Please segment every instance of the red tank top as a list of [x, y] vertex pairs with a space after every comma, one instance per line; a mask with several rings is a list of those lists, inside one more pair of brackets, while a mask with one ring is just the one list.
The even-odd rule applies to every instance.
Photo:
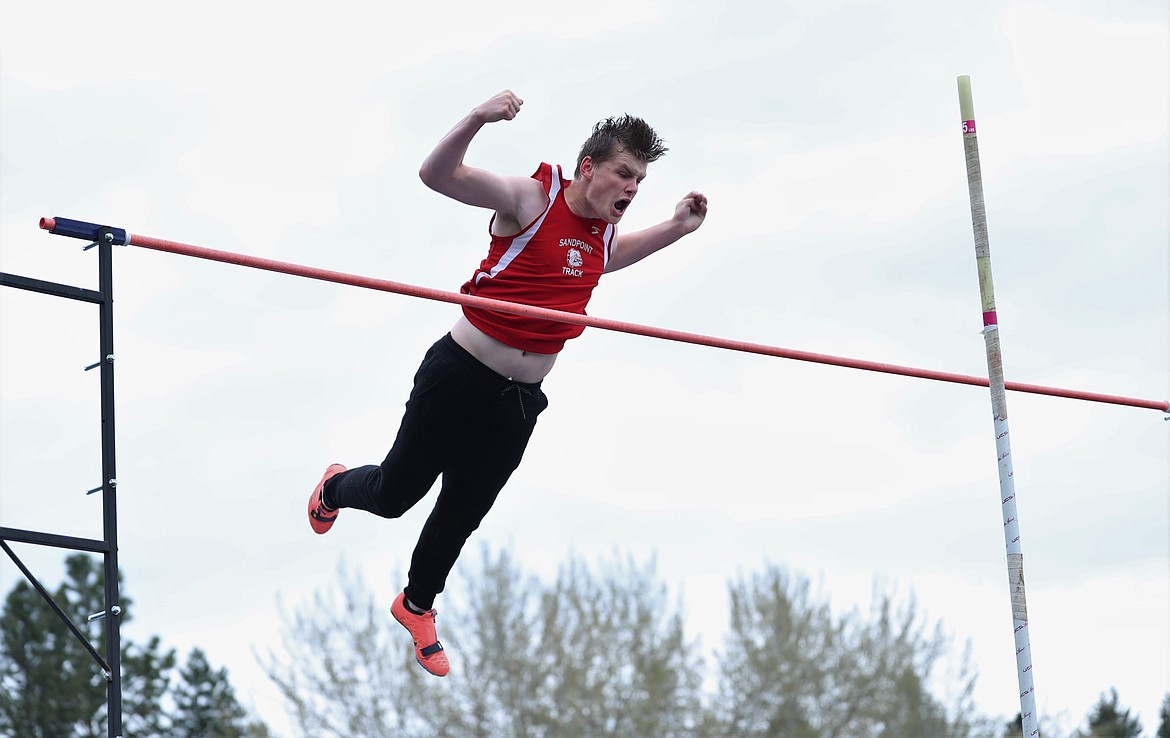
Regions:
[[[512, 236], [492, 236], [489, 253], [469, 280], [461, 288], [461, 293], [581, 314], [585, 314], [586, 305], [608, 261], [615, 228], [604, 220], [584, 218], [571, 213], [563, 195], [572, 182], [563, 178], [560, 167], [543, 163], [532, 176], [544, 185], [549, 201], [545, 211], [519, 233]], [[477, 329], [507, 345], [526, 351], [550, 354], [559, 352], [567, 340], [581, 335], [584, 326], [465, 306], [464, 315]]]

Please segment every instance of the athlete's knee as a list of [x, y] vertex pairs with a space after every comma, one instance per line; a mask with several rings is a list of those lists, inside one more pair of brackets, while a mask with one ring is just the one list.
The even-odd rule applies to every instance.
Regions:
[[406, 484], [399, 480], [393, 480], [383, 473], [379, 473], [372, 476], [368, 489], [370, 502], [369, 510], [380, 517], [391, 519], [401, 517], [415, 505], [428, 491], [429, 485], [418, 484], [414, 485]]

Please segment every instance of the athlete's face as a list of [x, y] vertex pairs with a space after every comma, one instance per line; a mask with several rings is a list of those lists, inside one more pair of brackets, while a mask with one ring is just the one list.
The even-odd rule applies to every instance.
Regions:
[[640, 183], [646, 176], [647, 164], [623, 150], [619, 151], [603, 162], [595, 164], [589, 156], [582, 163], [582, 174], [589, 182], [587, 200], [596, 217], [601, 218], [610, 223], [615, 224], [620, 221], [636, 194]]

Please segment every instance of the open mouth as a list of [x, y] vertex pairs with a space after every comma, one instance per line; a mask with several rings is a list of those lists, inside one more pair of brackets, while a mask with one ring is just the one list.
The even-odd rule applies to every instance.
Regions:
[[623, 213], [627, 209], [631, 202], [631, 199], [621, 199], [614, 203], [614, 209], [619, 213]]

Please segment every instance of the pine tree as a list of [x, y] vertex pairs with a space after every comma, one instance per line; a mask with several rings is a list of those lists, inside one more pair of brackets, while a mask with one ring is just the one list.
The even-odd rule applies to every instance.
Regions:
[[[29, 583], [21, 580], [8, 595], [0, 628], [0, 683], [4, 684], [0, 701], [0, 727], [10, 727], [14, 735], [31, 738], [105, 737], [106, 682], [96, 661]], [[102, 621], [89, 622], [88, 615], [104, 609], [103, 569], [92, 555], [72, 554], [65, 560], [66, 577], [51, 596], [100, 653], [102, 646]], [[161, 708], [147, 687], [165, 676], [150, 669], [166, 668], [168, 657], [153, 650], [137, 651], [130, 643], [123, 643], [123, 697], [126, 715], [134, 715], [136, 724], [152, 730], [159, 722]], [[122, 597], [120, 618], [123, 623], [130, 621], [132, 600]]]
[[[6, 597], [3, 619], [0, 625], [0, 734], [33, 738], [58, 738], [75, 735], [75, 726], [86, 722], [92, 717], [105, 695], [95, 675], [96, 664], [29, 583], [20, 581]], [[66, 603], [64, 586], [55, 593], [58, 603]]]
[[[122, 666], [123, 714], [123, 728], [126, 735], [149, 737], [168, 735], [170, 719], [163, 706], [170, 687], [172, 676], [176, 663], [176, 655], [173, 649], [163, 650], [159, 636], [152, 636], [144, 647], [128, 639], [123, 643]], [[102, 730], [94, 734], [94, 738], [104, 738], [106, 732]], [[104, 723], [105, 706], [103, 702], [100, 712]]]
[[1131, 709], [1122, 709], [1119, 703], [1119, 696], [1116, 689], [1112, 688], [1108, 697], [1103, 692], [1097, 703], [1088, 715], [1088, 730], [1087, 737], [1096, 738], [1138, 738], [1142, 731], [1142, 725], [1136, 716], [1131, 716]]
[[1160, 724], [1155, 738], [1170, 738], [1170, 692], [1164, 698], [1160, 710]]
[[1023, 735], [1023, 720], [1021, 712], [1017, 712], [1016, 718], [1006, 724], [1006, 729], [1005, 738], [1012, 738]]
[[[14, 738], [102, 738], [106, 737], [106, 682], [96, 661], [29, 583], [20, 580], [8, 594], [0, 620], [0, 734]], [[156, 635], [142, 645], [123, 637], [121, 657], [123, 734], [143, 738], [195, 736], [217, 738], [264, 738], [268, 731], [262, 723], [243, 726], [244, 732], [172, 734], [173, 716], [164, 708], [169, 702], [181, 702], [180, 692], [172, 695], [172, 678], [176, 663], [175, 651], [165, 649]], [[66, 577], [53, 594], [54, 600], [94, 645], [101, 651], [102, 622], [88, 622], [88, 614], [104, 609], [103, 572], [99, 562], [87, 554], [73, 554], [66, 559]], [[216, 683], [215, 698], [232, 695], [224, 672], [206, 667], [207, 680]], [[122, 593], [120, 623], [130, 622], [133, 601]], [[184, 685], [195, 691], [192, 680], [201, 668], [197, 660], [180, 676], [189, 677]], [[225, 725], [243, 722], [236, 713], [229, 713]]]
[[173, 691], [175, 707], [172, 719], [171, 737], [176, 738], [244, 738], [248, 735], [247, 712], [239, 703], [228, 680], [226, 669], [213, 669], [202, 649], [194, 648], [188, 657], [186, 664], [180, 671], [180, 681]]

